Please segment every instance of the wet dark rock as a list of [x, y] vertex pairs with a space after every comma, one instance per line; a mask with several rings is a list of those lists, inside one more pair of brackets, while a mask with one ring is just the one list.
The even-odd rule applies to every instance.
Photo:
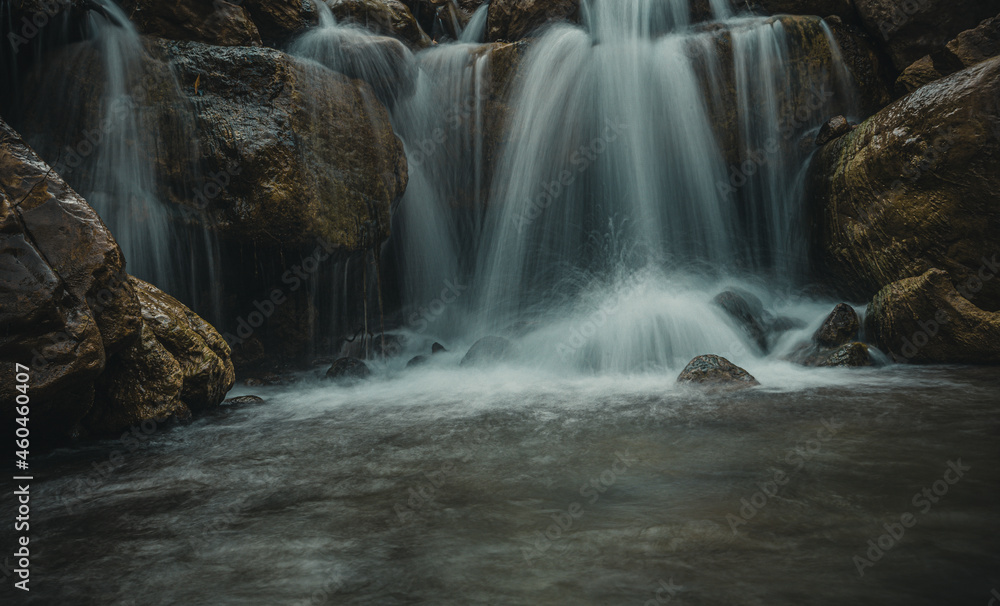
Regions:
[[356, 358], [341, 358], [335, 362], [326, 373], [326, 377], [335, 380], [357, 380], [364, 379], [370, 376], [371, 372], [368, 366], [363, 361]]
[[114, 435], [149, 418], [162, 419], [173, 416], [182, 418], [194, 411], [202, 410], [219, 405], [236, 381], [228, 344], [214, 328], [177, 300], [144, 281], [129, 277], [139, 298], [143, 323], [140, 337], [132, 341], [129, 346], [109, 357], [105, 371], [97, 380], [95, 402], [82, 423], [92, 435]]
[[379, 34], [392, 36], [408, 44], [411, 48], [418, 49], [425, 48], [431, 44], [430, 38], [422, 29], [406, 4], [398, 0], [331, 0], [328, 4], [338, 22], [353, 23]]
[[431, 349], [433, 354], [442, 353], [448, 351], [444, 346], [437, 342], [433, 343]]
[[1000, 156], [1000, 56], [934, 82], [884, 108], [844, 136], [817, 150], [810, 167], [815, 226], [822, 271], [845, 299], [868, 300], [886, 285], [937, 268], [947, 271], [957, 288], [975, 288], [975, 304], [986, 311], [1000, 310], [1000, 279], [983, 280], [981, 276], [993, 275], [999, 252], [996, 235], [1000, 229], [1000, 206], [997, 202], [1000, 180], [996, 157]]
[[872, 359], [867, 345], [859, 342], [855, 342], [841, 346], [818, 362], [815, 366], [826, 367], [864, 367], [873, 365]]
[[512, 342], [505, 338], [497, 336], [487, 336], [477, 341], [470, 349], [461, 361], [461, 366], [472, 366], [509, 360], [515, 352], [515, 347]]
[[854, 80], [859, 100], [862, 117], [868, 116], [884, 107], [893, 100], [892, 90], [895, 71], [885, 54], [880, 51], [872, 37], [862, 26], [854, 22], [851, 18], [827, 15], [824, 20], [838, 45], [844, 64]]
[[253, 395], [246, 395], [226, 399], [223, 403], [225, 405], [247, 405], [260, 404], [266, 402], [263, 398]]
[[948, 273], [938, 269], [932, 269], [919, 276], [901, 280], [888, 285], [875, 296], [868, 307], [865, 320], [866, 332], [877, 346], [898, 362], [927, 363], [1000, 364], [1000, 312], [986, 311], [975, 305], [976, 297], [970, 293], [971, 300], [956, 288]]
[[430, 358], [426, 355], [418, 355], [409, 360], [406, 366], [408, 368], [412, 368], [420, 366], [426, 364]]
[[564, 21], [578, 21], [580, 14], [580, 0], [493, 0], [490, 5], [487, 26], [487, 41], [516, 41], [531, 35], [543, 26], [553, 22]]
[[908, 66], [896, 81], [897, 89], [910, 93], [931, 82], [996, 56], [1000, 55], [1000, 15], [984, 21], [974, 28], [960, 33], [942, 49], [918, 59]]
[[722, 387], [734, 389], [741, 389], [759, 385], [758, 381], [745, 370], [735, 365], [725, 358], [715, 355], [703, 355], [695, 358], [686, 366], [677, 379], [677, 383], [686, 383], [714, 387]]
[[197, 41], [220, 46], [259, 46], [261, 41], [260, 35], [247, 10], [238, 2], [229, 2], [225, 0], [175, 0], [167, 2], [155, 0], [124, 0], [122, 8], [142, 34], [175, 40]]
[[751, 293], [737, 289], [723, 291], [715, 297], [712, 302], [726, 312], [736, 323], [753, 341], [763, 353], [768, 350], [767, 328], [768, 324], [763, 304], [760, 299]]
[[279, 44], [308, 28], [318, 23], [318, 14], [311, 2], [303, 0], [243, 0], [242, 5], [246, 8], [257, 27], [260, 35], [263, 40], [272, 44]]
[[839, 303], [813, 336], [813, 340], [820, 345], [828, 347], [837, 347], [845, 344], [857, 338], [860, 328], [860, 321], [856, 312], [852, 307], [844, 303]]
[[774, 336], [793, 330], [804, 328], [807, 323], [802, 320], [797, 318], [785, 316], [778, 316], [771, 324], [769, 329], [773, 337]]
[[944, 48], [947, 42], [963, 31], [974, 28], [983, 20], [995, 16], [1000, 8], [995, 0], [925, 0], [906, 2], [895, 0], [855, 0], [854, 4], [864, 25], [874, 39], [890, 56], [897, 70], [902, 70], [921, 57]]
[[829, 119], [820, 129], [815, 140], [816, 146], [821, 146], [851, 131], [851, 126], [847, 119], [842, 114]]
[[[88, 203], [44, 163], [14, 130], [0, 120], [0, 275], [0, 327], [0, 367], [7, 378], [0, 383], [0, 398], [9, 403], [15, 402], [15, 363], [31, 366], [32, 405], [31, 409], [32, 437], [56, 440], [69, 436], [93, 405], [96, 380], [106, 368], [106, 358], [126, 348], [139, 337], [142, 325], [139, 301], [125, 271], [125, 260], [114, 238]], [[13, 418], [14, 406], [4, 406], [5, 416]]]

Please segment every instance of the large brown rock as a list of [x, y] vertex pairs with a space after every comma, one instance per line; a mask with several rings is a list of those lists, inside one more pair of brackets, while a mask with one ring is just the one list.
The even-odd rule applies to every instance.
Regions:
[[430, 38], [421, 28], [408, 7], [399, 0], [326, 0], [338, 22], [354, 23], [380, 34], [396, 37], [415, 49], [424, 48], [431, 44]]
[[816, 218], [815, 222], [823, 270], [849, 299], [868, 299], [887, 284], [937, 268], [946, 270], [960, 289], [974, 289], [977, 294], [977, 306], [990, 311], [1000, 309], [1000, 279], [986, 279], [997, 272], [991, 269], [1000, 253], [997, 235], [1000, 231], [1000, 115], [1000, 58], [995, 58], [924, 87], [880, 111], [848, 134], [820, 149], [811, 166]]
[[486, 40], [491, 41], [516, 41], [531, 35], [542, 26], [555, 21], [575, 21], [579, 19], [580, 11], [580, 0], [493, 0], [490, 5], [488, 17]]
[[907, 2], [896, 0], [855, 0], [854, 4], [865, 26], [891, 58], [897, 71], [901, 71], [921, 57], [944, 47], [948, 41], [961, 32], [973, 28], [983, 20], [1000, 13], [1000, 0], [911, 0]]
[[[311, 251], [320, 240], [347, 251], [371, 249], [388, 237], [390, 206], [403, 195], [408, 177], [402, 144], [394, 133], [387, 112], [367, 85], [269, 48], [222, 48], [193, 43], [159, 43], [154, 51], [171, 64], [181, 82], [190, 83], [200, 77], [199, 96], [186, 87], [199, 126], [197, 134], [205, 174], [230, 172], [231, 178], [227, 186], [207, 203], [212, 219], [206, 225], [222, 236], [245, 242], [279, 242], [287, 247], [302, 245]], [[175, 199], [179, 203], [197, 207], [198, 199]]]
[[1000, 55], [1000, 15], [983, 21], [976, 28], [964, 31], [948, 43], [946, 47], [919, 59], [907, 67], [897, 80], [897, 88], [910, 92], [933, 81], [961, 70], [975, 65], [990, 58]]
[[309, 27], [318, 24], [318, 14], [311, 0], [245, 0], [242, 4], [249, 13], [263, 40], [270, 43], [279, 43], [285, 41]]
[[147, 419], [161, 419], [171, 416], [185, 416], [189, 411], [203, 409], [220, 404], [236, 381], [228, 345], [214, 328], [177, 300], [149, 284], [135, 278], [130, 278], [142, 305], [142, 333], [126, 349], [109, 358], [107, 368], [98, 381], [96, 402], [83, 424], [91, 433], [99, 435], [114, 435]]
[[261, 44], [261, 37], [247, 10], [239, 2], [231, 3], [225, 0], [178, 0], [166, 2], [157, 0], [126, 0], [122, 7], [141, 33], [174, 40], [189, 40], [224, 46], [249, 46]]
[[[6, 377], [12, 377], [16, 363], [31, 367], [32, 431], [47, 439], [68, 435], [92, 405], [94, 380], [104, 370], [106, 355], [124, 348], [140, 329], [139, 302], [124, 273], [126, 264], [116, 242], [91, 207], [40, 159], [8, 125], [0, 121], [0, 246], [4, 251], [0, 261], [0, 362]], [[9, 379], [0, 384], [0, 395], [6, 402], [14, 402], [14, 383]]]
[[886, 286], [873, 299], [869, 305], [865, 320], [867, 332], [877, 345], [896, 360], [918, 363], [1000, 364], [1000, 313], [985, 311], [976, 305], [977, 297], [967, 298], [956, 288], [947, 272], [937, 269], [931, 269], [919, 276], [904, 279]]

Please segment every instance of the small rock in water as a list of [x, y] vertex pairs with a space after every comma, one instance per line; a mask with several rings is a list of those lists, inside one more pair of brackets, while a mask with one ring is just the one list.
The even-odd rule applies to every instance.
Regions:
[[715, 297], [712, 302], [724, 310], [744, 331], [758, 346], [763, 353], [768, 352], [767, 332], [765, 328], [767, 324], [763, 304], [759, 298], [747, 291], [734, 289], [722, 292]]
[[226, 399], [223, 403], [223, 405], [244, 405], [264, 403], [264, 399], [258, 396], [250, 395], [245, 395]]
[[844, 135], [853, 129], [847, 119], [842, 114], [831, 118], [821, 127], [815, 141], [817, 146], [821, 146]]
[[758, 381], [745, 370], [735, 365], [725, 358], [715, 355], [703, 355], [695, 358], [688, 364], [677, 379], [677, 383], [692, 383], [700, 385], [738, 389], [746, 388], [759, 385]]
[[407, 362], [406, 368], [412, 368], [420, 366], [425, 364], [429, 360], [428, 356], [424, 355], [418, 355]]
[[515, 349], [513, 343], [505, 338], [497, 336], [487, 336], [476, 342], [470, 349], [461, 362], [461, 366], [472, 366], [481, 364], [506, 360], [511, 357]]
[[816, 365], [822, 367], [859, 367], [872, 366], [873, 364], [869, 351], [868, 346], [859, 342], [855, 342], [843, 346], [837, 349]]
[[367, 365], [362, 361], [356, 358], [341, 358], [336, 361], [326, 373], [326, 377], [332, 379], [337, 380], [352, 379], [357, 380], [366, 378], [370, 376], [371, 372]]
[[432, 354], [442, 353], [448, 351], [441, 343], [436, 342], [431, 346]]
[[857, 339], [860, 327], [860, 322], [857, 314], [852, 307], [844, 303], [840, 303], [834, 309], [814, 335], [813, 339], [817, 344], [827, 347], [837, 347]]

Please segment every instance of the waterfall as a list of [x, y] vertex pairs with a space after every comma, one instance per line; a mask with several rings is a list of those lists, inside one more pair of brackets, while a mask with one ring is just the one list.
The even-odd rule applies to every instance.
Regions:
[[114, 1], [100, 2], [103, 13], [90, 11], [89, 24], [105, 68], [105, 87], [101, 102], [101, 119], [94, 157], [88, 171], [89, 177], [82, 186], [83, 194], [108, 226], [124, 252], [130, 272], [169, 291], [175, 288], [168, 254], [172, 247], [169, 211], [158, 199], [155, 170], [146, 151], [152, 147], [151, 137], [144, 127], [148, 123], [144, 115], [150, 104], [142, 84], [142, 64], [146, 56], [139, 33]]
[[484, 41], [488, 19], [489, 4], [488, 2], [477, 8], [459, 37], [459, 42], [470, 43], [479, 43]]
[[[457, 224], [439, 188], [462, 178], [448, 178], [447, 171], [463, 171], [468, 186], [471, 146], [459, 149], [458, 163], [418, 164], [399, 215], [406, 259], [424, 267], [404, 272], [407, 290], [432, 292], [442, 273], [465, 270], [470, 252], [476, 261], [469, 269], [474, 291], [459, 305], [465, 317], [456, 323], [470, 339], [518, 324], [534, 327], [523, 343], [524, 356], [600, 371], [631, 371], [651, 365], [676, 367], [699, 353], [730, 353], [736, 359], [752, 354], [728, 318], [709, 303], [726, 284], [739, 283], [780, 305], [770, 293], [791, 292], [805, 280], [807, 257], [802, 184], [811, 133], [830, 115], [851, 112], [850, 95], [836, 48], [820, 20], [805, 21], [804, 31], [787, 32], [781, 18], [731, 17], [723, 1], [712, 3], [717, 21], [709, 26], [692, 25], [687, 0], [584, 0], [582, 26], [553, 25], [532, 46], [519, 70], [519, 85], [510, 103], [505, 146], [493, 170], [488, 198], [474, 207], [486, 209], [480, 227]], [[467, 93], [475, 74], [461, 45], [419, 55], [424, 74], [437, 73], [436, 92], [448, 81]], [[413, 134], [443, 105], [425, 90], [409, 101], [407, 113], [395, 113], [411, 162], [416, 153]], [[809, 44], [827, 47], [821, 73], [803, 71]], [[587, 335], [569, 333], [581, 325], [589, 326]]]

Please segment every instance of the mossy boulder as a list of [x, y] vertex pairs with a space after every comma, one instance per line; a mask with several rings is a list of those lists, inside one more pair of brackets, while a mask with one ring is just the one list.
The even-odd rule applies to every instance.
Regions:
[[811, 166], [816, 235], [821, 272], [850, 299], [866, 300], [888, 284], [904, 278], [918, 276], [932, 268], [946, 270], [959, 288], [976, 291], [976, 305], [991, 312], [1000, 309], [1000, 279], [991, 279], [1000, 250], [996, 235], [1000, 232], [1000, 117], [1000, 58], [992, 59], [926, 86], [883, 109], [850, 132], [820, 149]]
[[949, 273], [939, 269], [931, 269], [921, 275], [893, 282], [881, 290], [869, 304], [865, 320], [867, 332], [877, 345], [897, 361], [925, 363], [1000, 364], [1000, 312], [989, 312], [977, 306], [975, 296], [971, 300], [956, 288]]

